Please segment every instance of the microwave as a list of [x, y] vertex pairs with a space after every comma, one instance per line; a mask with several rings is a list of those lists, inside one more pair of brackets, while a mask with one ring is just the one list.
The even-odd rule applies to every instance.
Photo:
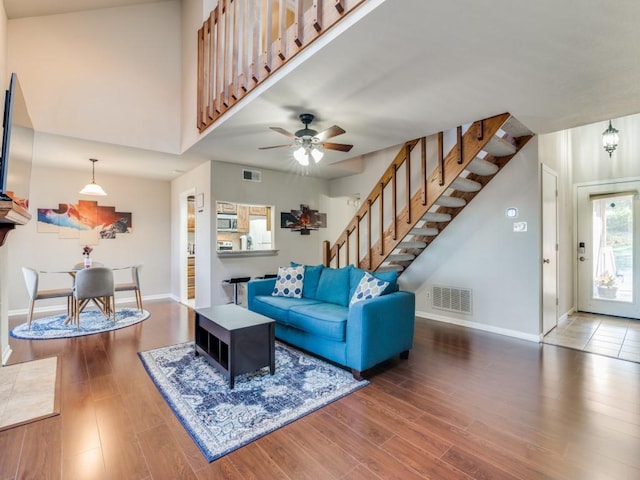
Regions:
[[237, 215], [231, 214], [217, 214], [217, 231], [226, 231], [233, 232], [237, 231]]

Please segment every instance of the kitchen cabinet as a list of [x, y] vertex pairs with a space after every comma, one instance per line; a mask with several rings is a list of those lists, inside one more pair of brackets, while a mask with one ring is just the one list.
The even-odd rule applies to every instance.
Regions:
[[237, 204], [233, 203], [221, 202], [217, 202], [217, 213], [237, 213]]
[[269, 207], [263, 206], [250, 205], [248, 208], [249, 208], [249, 214], [251, 215], [255, 215], [266, 216], [267, 214], [267, 208]]
[[249, 207], [245, 205], [237, 205], [237, 231], [243, 233], [249, 232]]
[[187, 298], [191, 299], [195, 298], [195, 257], [192, 256], [188, 257], [187, 270]]

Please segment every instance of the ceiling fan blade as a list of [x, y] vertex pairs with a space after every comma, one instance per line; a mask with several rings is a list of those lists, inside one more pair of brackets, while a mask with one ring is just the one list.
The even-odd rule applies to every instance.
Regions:
[[292, 145], [288, 144], [283, 144], [285, 145], [280, 145], [264, 147], [260, 147], [257, 149], [269, 149], [285, 147], [289, 147]]
[[328, 128], [322, 131], [314, 136], [321, 142], [327, 139], [346, 133], [346, 131], [340, 127], [336, 125]]
[[271, 129], [286, 136], [290, 138], [295, 138], [295, 135], [292, 133], [282, 128], [278, 127], [268, 127]]
[[321, 146], [326, 149], [331, 150], [335, 150], [344, 152], [348, 152], [352, 149], [353, 145], [352, 145], [333, 143], [323, 142], [325, 143], [321, 143]]

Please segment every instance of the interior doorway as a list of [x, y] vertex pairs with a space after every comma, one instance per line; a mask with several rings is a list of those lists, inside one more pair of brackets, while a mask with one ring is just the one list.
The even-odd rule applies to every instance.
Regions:
[[557, 173], [543, 164], [542, 169], [542, 269], [542, 331], [543, 335], [557, 326], [558, 292], [558, 233], [557, 223], [558, 219], [557, 210]]
[[196, 294], [195, 284], [196, 248], [196, 230], [195, 197], [195, 191], [191, 190], [181, 194], [180, 209], [181, 214], [180, 229], [181, 233], [180, 250], [180, 293], [181, 291], [180, 299], [181, 303], [195, 308]]

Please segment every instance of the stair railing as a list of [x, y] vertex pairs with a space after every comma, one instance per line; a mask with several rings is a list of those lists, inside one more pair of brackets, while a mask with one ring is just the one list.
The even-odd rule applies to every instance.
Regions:
[[247, 94], [301, 51], [366, 0], [220, 0], [198, 32], [197, 117], [197, 127], [201, 133]]
[[[427, 150], [425, 137], [406, 142], [383, 174], [352, 219], [333, 245], [327, 241], [323, 241], [323, 265], [339, 267], [351, 263], [361, 268], [373, 271], [378, 268], [411, 230], [434, 205], [437, 200], [499, 130], [509, 117], [509, 112], [475, 122], [463, 133], [462, 126], [456, 129], [456, 142], [446, 156], [443, 153], [443, 132], [437, 133], [438, 155], [436, 167], [427, 175]], [[412, 185], [411, 165], [411, 153], [420, 142], [420, 184], [416, 186]], [[372, 210], [378, 210], [377, 228], [378, 239], [372, 242]], [[384, 190], [390, 186], [391, 208], [386, 208]], [[398, 190], [400, 190], [404, 206], [398, 210]], [[405, 175], [399, 180], [397, 173], [400, 167], [404, 167]], [[365, 230], [365, 244], [361, 245], [363, 222]], [[398, 181], [403, 182], [398, 189]]]

